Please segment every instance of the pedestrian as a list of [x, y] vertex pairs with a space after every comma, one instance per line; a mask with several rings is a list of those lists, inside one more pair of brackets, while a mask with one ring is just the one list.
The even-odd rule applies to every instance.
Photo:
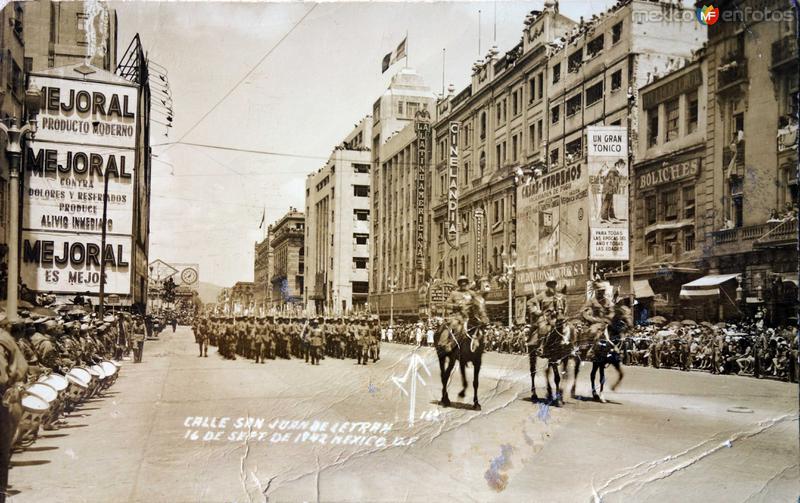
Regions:
[[173, 331], [173, 333], [175, 333], [177, 326], [177, 321], [176, 317], [173, 316], [171, 323]]
[[145, 324], [140, 315], [136, 315], [134, 319], [134, 324], [132, 338], [134, 345], [134, 363], [141, 363], [143, 355], [143, 348], [145, 341], [145, 333], [146, 329]]

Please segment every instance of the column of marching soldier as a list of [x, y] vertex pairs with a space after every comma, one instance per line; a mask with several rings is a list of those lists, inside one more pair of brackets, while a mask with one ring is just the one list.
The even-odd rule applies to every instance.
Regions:
[[238, 356], [263, 363], [268, 359], [282, 358], [286, 359], [299, 358], [316, 365], [326, 356], [339, 359], [353, 358], [365, 366], [370, 358], [375, 362], [380, 359], [380, 345], [381, 333], [377, 317], [356, 316], [312, 317], [294, 317], [278, 315], [262, 317], [249, 316], [241, 317], [205, 316], [195, 318], [193, 329], [199, 352], [199, 357], [208, 357], [208, 344], [217, 346], [219, 352], [224, 358], [234, 360]]

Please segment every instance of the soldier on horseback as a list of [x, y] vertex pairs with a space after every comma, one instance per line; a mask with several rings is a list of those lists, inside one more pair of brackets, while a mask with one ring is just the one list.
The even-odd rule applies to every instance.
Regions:
[[[625, 322], [629, 317], [629, 311], [623, 306], [618, 306], [607, 293], [611, 290], [609, 283], [597, 280], [594, 284], [594, 294], [586, 303], [582, 311], [582, 317], [589, 325], [589, 332], [593, 341], [592, 352], [592, 369], [590, 375], [593, 399], [605, 402], [603, 394], [605, 379], [605, 366], [610, 363], [617, 371], [619, 376], [611, 390], [615, 390], [624, 376], [619, 355], [619, 350], [609, 334], [618, 340], [621, 333], [626, 329], [626, 325], [633, 325]], [[595, 385], [595, 377], [599, 369], [600, 375], [600, 394], [597, 393]]]
[[[546, 368], [552, 372], [556, 383], [557, 393], [556, 399], [553, 403], [559, 406], [561, 402], [559, 366], [574, 353], [572, 345], [569, 340], [571, 333], [564, 327], [566, 308], [566, 296], [557, 290], [557, 282], [554, 276], [549, 276], [545, 283], [546, 289], [538, 294], [527, 302], [527, 308], [530, 330], [528, 342], [529, 364], [531, 376], [531, 399], [534, 403], [539, 401], [535, 387], [535, 378], [537, 367], [537, 358], [543, 358], [547, 360]], [[549, 378], [546, 374], [549, 401], [552, 400]]]
[[461, 275], [457, 280], [457, 289], [453, 290], [445, 303], [445, 307], [450, 310], [450, 315], [447, 320], [440, 330], [440, 337], [438, 345], [446, 347], [450, 346], [454, 342], [449, 339], [451, 333], [461, 333], [468, 318], [468, 312], [471, 304], [475, 296], [475, 292], [470, 289], [470, 281], [465, 275]]

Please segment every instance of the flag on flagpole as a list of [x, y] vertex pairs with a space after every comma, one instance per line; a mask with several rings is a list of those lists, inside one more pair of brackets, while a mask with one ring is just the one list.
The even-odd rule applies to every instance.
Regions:
[[266, 209], [262, 210], [262, 218], [259, 225], [259, 229], [261, 229], [263, 226], [265, 222], [265, 210]]
[[382, 64], [382, 73], [385, 73], [388, 69], [391, 66], [397, 62], [401, 59], [407, 56], [406, 50], [407, 40], [407, 35], [398, 45], [396, 49], [392, 52], [388, 53], [383, 57]]

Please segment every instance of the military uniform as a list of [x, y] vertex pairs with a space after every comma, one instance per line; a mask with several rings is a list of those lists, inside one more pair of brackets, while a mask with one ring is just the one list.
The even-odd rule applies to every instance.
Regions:
[[312, 365], [318, 365], [320, 360], [320, 356], [325, 340], [324, 328], [320, 325], [320, 321], [318, 318], [310, 329], [310, 335], [309, 339], [310, 347], [310, 357]]

